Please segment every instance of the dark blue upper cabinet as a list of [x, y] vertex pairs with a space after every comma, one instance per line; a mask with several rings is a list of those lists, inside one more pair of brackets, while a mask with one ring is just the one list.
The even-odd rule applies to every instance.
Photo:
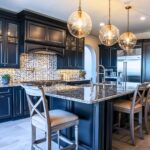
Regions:
[[99, 47], [100, 49], [99, 53], [100, 57], [100, 62], [98, 63], [102, 64], [105, 68], [116, 68], [117, 66], [117, 50], [120, 48], [116, 45], [109, 47], [108, 47], [104, 45], [100, 45]]
[[0, 16], [0, 67], [3, 68], [18, 68], [19, 66], [19, 57], [18, 40], [18, 23], [16, 17], [16, 15], [11, 13], [5, 12], [7, 15], [6, 17], [4, 14], [4, 10], [3, 13], [1, 11]]
[[[18, 14], [18, 18], [20, 22], [20, 35], [21, 35], [19, 40], [20, 44], [20, 48], [22, 52], [24, 52], [35, 51], [40, 48], [40, 49], [44, 49], [44, 48], [48, 49], [48, 48], [57, 53], [61, 55], [63, 55], [66, 42], [66, 27], [67, 29], [66, 23], [56, 19], [47, 17], [47, 16], [30, 11], [23, 10]], [[37, 45], [36, 47], [33, 47], [33, 49], [29, 49], [27, 48], [29, 44], [33, 44]], [[39, 47], [37, 48], [37, 47], [39, 44]]]
[[60, 69], [84, 69], [84, 38], [80, 39], [78, 39], [74, 37], [68, 32], [66, 38], [66, 46], [65, 50], [64, 55], [63, 57], [58, 57], [57, 62], [57, 68]]

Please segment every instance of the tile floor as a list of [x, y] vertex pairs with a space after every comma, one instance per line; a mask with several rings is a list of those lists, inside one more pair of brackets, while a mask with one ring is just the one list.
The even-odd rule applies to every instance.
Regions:
[[[30, 141], [31, 136], [30, 135], [31, 131], [30, 124], [30, 119], [28, 118], [26, 119], [24, 119], [16, 121], [11, 121], [4, 123], [0, 123], [0, 150], [30, 150]], [[113, 134], [113, 150], [150, 150], [150, 135], [144, 135], [144, 140], [140, 140], [136, 135], [136, 146], [131, 146], [130, 143], [130, 139], [127, 133], [125, 132], [119, 132], [121, 133]], [[57, 144], [53, 143], [52, 144], [52, 150], [58, 150], [58, 148]], [[42, 132], [38, 131], [38, 137], [44, 136]], [[41, 144], [40, 147], [44, 150], [44, 144]]]
[[[28, 117], [27, 119], [23, 119], [16, 121], [11, 121], [4, 123], [0, 123], [0, 150], [30, 150], [31, 132], [30, 124], [30, 120]], [[58, 150], [58, 146], [54, 143], [52, 143], [52, 150]], [[42, 132], [38, 131], [37, 136], [38, 137], [42, 137], [44, 136]], [[41, 148], [44, 150], [44, 144], [41, 144], [40, 147]]]

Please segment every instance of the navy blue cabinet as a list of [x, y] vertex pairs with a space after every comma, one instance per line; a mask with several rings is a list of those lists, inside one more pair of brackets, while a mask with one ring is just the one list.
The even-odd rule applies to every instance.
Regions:
[[27, 117], [29, 116], [29, 110], [27, 101], [26, 96], [24, 89], [20, 86], [15, 86], [17, 87], [5, 87], [0, 88], [0, 122], [11, 120]]
[[142, 61], [143, 59], [142, 72], [142, 82], [150, 82], [150, 66], [149, 68], [150, 64], [150, 40], [145, 40], [145, 42], [143, 42], [143, 49], [142, 54], [143, 52], [142, 56], [143, 54], [143, 58]]
[[99, 52], [100, 58], [100, 64], [101, 64], [106, 68], [116, 68], [117, 66], [117, 50], [120, 49], [119, 46], [115, 45], [111, 47], [108, 47], [104, 45], [101, 45], [99, 46], [100, 50], [100, 54]]
[[26, 95], [24, 89], [22, 87], [18, 86], [19, 87], [14, 87], [13, 90], [13, 117], [24, 117], [29, 116], [29, 111]]
[[0, 88], [0, 122], [3, 121], [10, 120], [12, 117], [12, 105], [13, 95], [12, 88]]
[[64, 51], [64, 56], [58, 56], [57, 64], [57, 68], [60, 69], [84, 69], [84, 38], [80, 39], [78, 39], [74, 37], [68, 33], [67, 32], [66, 44], [65, 53]]
[[15, 14], [6, 12], [0, 10], [0, 68], [18, 68], [19, 66], [19, 56], [18, 39], [18, 28], [19, 30], [17, 19]]
[[24, 114], [24, 109], [23, 111], [24, 106], [23, 108], [24, 104], [24, 90], [20, 87], [14, 87], [13, 90], [14, 94], [13, 92], [13, 117], [22, 117]]

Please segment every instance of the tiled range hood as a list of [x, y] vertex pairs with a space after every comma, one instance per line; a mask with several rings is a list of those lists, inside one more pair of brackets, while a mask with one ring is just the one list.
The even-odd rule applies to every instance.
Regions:
[[27, 52], [27, 53], [31, 52], [33, 53], [56, 54], [63, 55], [64, 53], [65, 46], [66, 40], [66, 32], [67, 26], [66, 28], [66, 23], [59, 20], [53, 18], [49, 18], [48, 16], [38, 14], [34, 12], [28, 10], [24, 10], [18, 14], [18, 17], [20, 21], [20, 50], [23, 52]]

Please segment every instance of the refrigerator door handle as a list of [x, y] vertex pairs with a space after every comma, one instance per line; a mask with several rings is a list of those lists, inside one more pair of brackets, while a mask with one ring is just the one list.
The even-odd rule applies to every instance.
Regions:
[[123, 70], [124, 82], [127, 82], [127, 62], [123, 62]]

